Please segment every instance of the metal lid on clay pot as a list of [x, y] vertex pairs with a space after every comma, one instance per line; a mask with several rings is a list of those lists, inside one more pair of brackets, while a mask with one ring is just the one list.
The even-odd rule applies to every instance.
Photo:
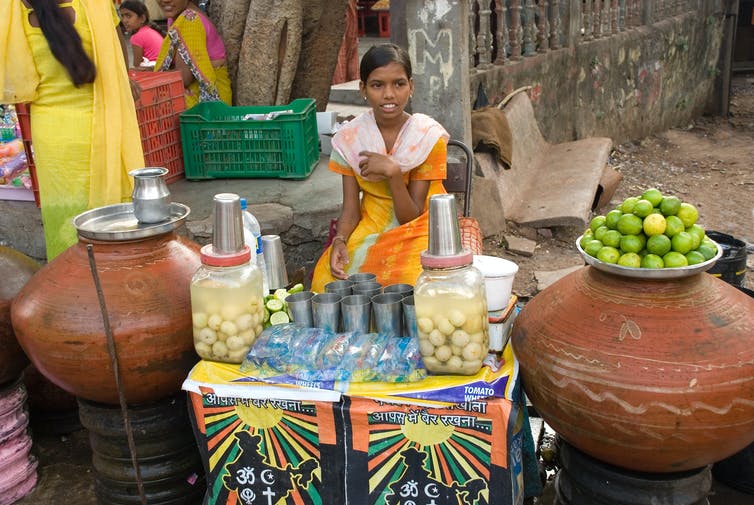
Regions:
[[77, 230], [79, 237], [88, 239], [104, 241], [125, 241], [146, 238], [170, 232], [176, 229], [182, 225], [190, 213], [190, 207], [173, 201], [170, 205], [170, 219], [157, 223], [142, 223], [138, 221], [134, 213], [132, 203], [117, 204], [95, 208], [80, 214], [74, 218], [73, 223]]

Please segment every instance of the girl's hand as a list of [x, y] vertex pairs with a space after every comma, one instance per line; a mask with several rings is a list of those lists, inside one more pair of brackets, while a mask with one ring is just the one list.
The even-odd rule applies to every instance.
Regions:
[[374, 152], [367, 151], [363, 151], [359, 153], [362, 158], [359, 163], [362, 177], [374, 181], [389, 179], [393, 177], [402, 175], [399, 165], [388, 156]]
[[348, 275], [345, 271], [345, 267], [349, 262], [348, 251], [345, 242], [342, 240], [335, 240], [332, 244], [330, 258], [330, 271], [334, 278], [341, 279], [347, 279]]

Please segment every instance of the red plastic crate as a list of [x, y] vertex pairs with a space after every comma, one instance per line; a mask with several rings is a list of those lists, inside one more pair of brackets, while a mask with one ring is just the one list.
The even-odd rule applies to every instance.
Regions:
[[40, 199], [37, 180], [31, 139], [30, 116], [29, 108], [28, 104], [15, 104], [15, 108], [21, 132], [23, 144], [27, 159], [27, 165], [32, 181], [32, 189], [35, 203], [38, 208], [40, 207]]
[[[145, 166], [166, 167], [168, 171], [165, 182], [170, 183], [183, 178], [184, 173], [183, 158], [181, 143], [179, 115], [186, 109], [183, 85], [179, 71], [161, 72], [146, 72], [130, 71], [129, 76], [141, 86], [141, 97], [135, 103], [145, 161]], [[27, 158], [27, 162], [32, 181], [32, 186], [36, 206], [40, 207], [40, 199], [33, 155], [29, 105], [24, 103], [15, 105]]]
[[186, 109], [183, 84], [180, 71], [160, 72], [152, 72], [130, 71], [129, 76], [141, 86], [141, 97], [135, 103], [145, 160], [145, 166], [163, 167], [169, 169], [165, 180], [170, 183], [183, 177], [184, 171], [180, 132], [179, 115]]

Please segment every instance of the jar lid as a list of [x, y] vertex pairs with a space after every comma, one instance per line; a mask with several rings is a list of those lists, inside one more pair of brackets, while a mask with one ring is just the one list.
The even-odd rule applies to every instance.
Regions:
[[519, 266], [515, 263], [506, 259], [492, 256], [480, 255], [475, 255], [473, 258], [473, 264], [486, 278], [505, 277], [509, 277], [514, 275], [519, 271]]
[[217, 253], [213, 245], [211, 244], [207, 244], [201, 248], [200, 253], [202, 263], [209, 266], [217, 266], [221, 267], [238, 266], [249, 262], [251, 258], [251, 252], [249, 246], [244, 245], [242, 249], [236, 252], [230, 253]]
[[113, 204], [85, 211], [74, 218], [73, 223], [77, 230], [78, 236], [87, 239], [113, 242], [137, 240], [172, 232], [184, 223], [191, 210], [185, 205], [175, 202], [170, 202], [170, 219], [159, 223], [140, 223], [135, 216], [132, 203]]
[[444, 268], [450, 268], [459, 267], [472, 264], [473, 256], [469, 249], [462, 249], [460, 253], [452, 255], [434, 255], [425, 250], [421, 254], [420, 259], [422, 267], [439, 269]]

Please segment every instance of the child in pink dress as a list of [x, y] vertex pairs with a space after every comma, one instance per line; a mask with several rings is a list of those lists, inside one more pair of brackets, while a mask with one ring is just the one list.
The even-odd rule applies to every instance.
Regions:
[[145, 5], [139, 0], [125, 0], [121, 4], [119, 9], [122, 23], [127, 32], [130, 33], [130, 43], [132, 47], [134, 67], [139, 68], [153, 68], [164, 39], [164, 34], [149, 18], [149, 13]]

